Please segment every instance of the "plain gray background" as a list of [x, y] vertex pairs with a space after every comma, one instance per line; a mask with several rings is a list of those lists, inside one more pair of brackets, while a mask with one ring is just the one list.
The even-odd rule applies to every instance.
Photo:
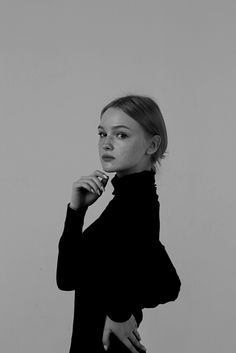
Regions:
[[[182, 280], [182, 288], [178, 301], [152, 309], [144, 309], [144, 319], [139, 331], [149, 353], [232, 353], [235, 349], [235, 302], [236, 294], [235, 273], [235, 212], [236, 206], [235, 183], [235, 112], [236, 65], [235, 22], [236, 8], [235, 1], [192, 0], [132, 1], [52, 1], [0, 0], [0, 64], [1, 168], [0, 181], [1, 211], [0, 264], [1, 280], [0, 313], [0, 350], [4, 353], [67, 353], [70, 342], [73, 310], [73, 292], [62, 292], [57, 289], [55, 279], [58, 242], [62, 232], [67, 204], [70, 200], [72, 183], [80, 177], [101, 168], [97, 151], [99, 114], [104, 105], [114, 98], [127, 93], [148, 94], [158, 101], [166, 122], [169, 138], [168, 154], [156, 179], [161, 207], [161, 239], [166, 246]], [[113, 188], [109, 183], [106, 193], [87, 211], [85, 226], [91, 223], [102, 211], [110, 199]], [[106, 286], [106, 273], [102, 284]]]

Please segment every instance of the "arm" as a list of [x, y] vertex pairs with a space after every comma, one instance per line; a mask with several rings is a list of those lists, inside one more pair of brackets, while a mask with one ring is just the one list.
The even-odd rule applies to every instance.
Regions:
[[[78, 269], [82, 272], [84, 240], [82, 236], [82, 226], [83, 228], [85, 214], [87, 210], [87, 206], [77, 210], [72, 209], [68, 203], [67, 209], [63, 232], [59, 242], [58, 251], [59, 249], [57, 264], [57, 268], [56, 277], [57, 285], [59, 289], [68, 291], [70, 290], [74, 290], [80, 279], [80, 277], [78, 274]], [[75, 283], [75, 269], [77, 276], [77, 283]]]
[[[154, 303], [152, 298], [156, 299], [153, 293], [156, 284], [153, 277], [150, 281], [146, 279], [147, 272], [151, 278], [150, 270], [154, 275], [155, 271], [150, 265], [148, 260], [149, 252], [154, 238], [158, 240], [159, 234], [159, 214], [155, 212], [153, 222], [153, 216], [150, 212], [150, 208], [145, 208], [137, 202], [132, 202], [132, 205], [124, 207], [117, 212], [118, 205], [115, 212], [111, 212], [111, 216], [115, 219], [109, 221], [115, 225], [111, 228], [110, 241], [107, 246], [106, 261], [105, 267], [109, 276], [107, 283], [106, 292], [105, 292], [108, 316], [114, 321], [120, 322], [128, 320], [135, 309], [140, 308], [142, 304], [148, 300], [148, 304], [152, 306], [156, 306], [156, 300]], [[148, 295], [151, 291], [152, 296]]]
[[162, 243], [159, 240], [153, 247], [148, 250], [148, 254], [146, 262], [146, 266], [145, 275], [143, 272], [143, 281], [144, 287], [141, 289], [139, 297], [139, 302], [141, 306], [147, 308], [151, 308], [155, 307], [160, 304], [164, 304], [168, 302], [176, 300], [179, 294], [181, 283], [179, 277], [173, 264]]
[[[159, 203], [156, 203], [155, 207], [141, 207], [138, 203], [133, 208], [124, 210], [119, 216], [120, 221], [115, 223], [114, 232], [111, 236], [113, 240], [111, 243], [111, 250], [107, 255], [107, 264], [106, 268], [110, 266], [109, 277], [109, 286], [106, 293], [107, 297], [107, 308], [108, 316], [114, 321], [124, 321], [128, 319], [135, 308], [152, 308], [171, 300], [175, 300], [178, 295], [180, 284], [178, 277], [172, 264], [167, 260], [166, 253], [159, 240]], [[161, 268], [165, 260], [165, 269]], [[171, 279], [174, 278], [176, 282]]]
[[87, 176], [82, 176], [77, 181], [73, 182], [72, 188], [71, 201], [67, 207], [67, 212], [64, 226], [64, 230], [59, 243], [59, 250], [57, 266], [57, 273], [56, 275], [58, 287], [63, 290], [74, 290], [75, 288], [82, 287], [86, 277], [85, 264], [87, 239], [82, 234], [82, 229], [84, 221], [84, 217], [88, 207], [94, 203], [105, 189], [109, 177], [97, 169], [96, 171]]

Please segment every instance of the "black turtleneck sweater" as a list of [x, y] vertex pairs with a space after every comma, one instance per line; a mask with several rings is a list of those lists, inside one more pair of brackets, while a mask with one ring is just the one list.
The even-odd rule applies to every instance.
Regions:
[[159, 203], [156, 188], [154, 171], [144, 171], [127, 175], [119, 178], [116, 174], [111, 181], [114, 188], [113, 198], [99, 217], [83, 231], [84, 218], [87, 208], [82, 208], [74, 211], [68, 204], [63, 233], [59, 242], [59, 250], [57, 268], [57, 284], [60, 289], [68, 291], [75, 290], [74, 319], [70, 353], [92, 353], [105, 352], [102, 343], [102, 337], [106, 314], [114, 321], [120, 322], [128, 320], [132, 314], [135, 316], [138, 326], [143, 319], [142, 308], [153, 308], [160, 304], [176, 299], [178, 295], [178, 289], [173, 289], [173, 295], [160, 290], [164, 275], [158, 276], [161, 262], [156, 253], [156, 246], [159, 242]]

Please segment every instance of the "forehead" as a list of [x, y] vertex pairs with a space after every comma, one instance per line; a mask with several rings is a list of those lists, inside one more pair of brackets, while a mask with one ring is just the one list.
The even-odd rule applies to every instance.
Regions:
[[100, 122], [100, 126], [101, 126], [105, 128], [111, 128], [117, 125], [124, 125], [131, 129], [132, 130], [136, 130], [142, 129], [140, 124], [120, 109], [116, 108], [108, 108], [104, 113], [101, 118]]

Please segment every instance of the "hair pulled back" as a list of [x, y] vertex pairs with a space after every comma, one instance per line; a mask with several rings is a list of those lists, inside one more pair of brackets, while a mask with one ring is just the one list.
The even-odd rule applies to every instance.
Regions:
[[121, 110], [140, 124], [148, 135], [149, 136], [159, 135], [161, 139], [160, 145], [156, 152], [151, 155], [151, 161], [152, 169], [156, 174], [156, 163], [161, 164], [161, 159], [165, 158], [168, 141], [166, 126], [161, 112], [159, 107], [155, 101], [151, 98], [147, 96], [135, 95], [127, 95], [113, 100], [104, 107], [101, 112], [100, 119], [107, 109], [112, 108], [122, 109]]

